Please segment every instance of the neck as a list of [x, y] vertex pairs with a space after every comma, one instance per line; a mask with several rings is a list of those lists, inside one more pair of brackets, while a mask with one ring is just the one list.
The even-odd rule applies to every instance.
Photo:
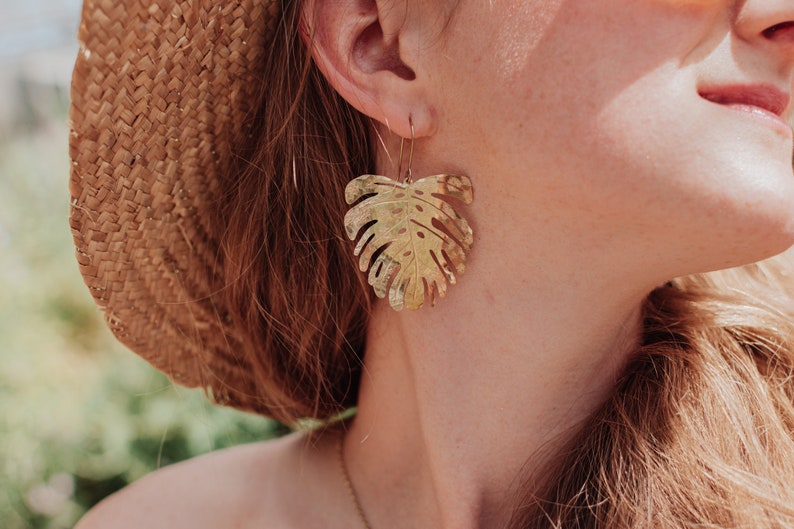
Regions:
[[[500, 273], [471, 274], [455, 285], [437, 307], [395, 314], [385, 303], [379, 304], [372, 315], [357, 415], [345, 444], [352, 479], [373, 529], [424, 527], [465, 529], [504, 527], [511, 513], [510, 501], [520, 489], [524, 477], [547, 462], [558, 442], [606, 400], [639, 337], [642, 293], [621, 291], [619, 285], [600, 285], [584, 290], [581, 281], [554, 282], [537, 280], [533, 285], [507, 283]], [[527, 292], [526, 299], [515, 291]]]

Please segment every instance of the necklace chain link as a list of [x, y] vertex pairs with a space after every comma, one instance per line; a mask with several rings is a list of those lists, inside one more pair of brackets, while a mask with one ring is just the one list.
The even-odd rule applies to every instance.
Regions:
[[338, 439], [338, 454], [339, 462], [347, 489], [362, 523], [366, 529], [373, 529], [363, 509], [358, 495], [350, 477], [344, 453], [344, 447], [345, 431], [341, 430]]

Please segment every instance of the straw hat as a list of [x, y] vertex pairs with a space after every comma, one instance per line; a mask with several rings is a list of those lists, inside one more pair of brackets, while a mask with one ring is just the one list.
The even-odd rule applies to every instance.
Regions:
[[217, 402], [262, 412], [246, 360], [233, 353], [242, 341], [213, 297], [220, 288], [218, 242], [203, 212], [219, 195], [216, 175], [235, 169], [231, 146], [246, 130], [240, 130], [261, 81], [261, 65], [278, 15], [279, 3], [273, 0], [239, 0], [221, 3], [181, 0], [85, 0], [79, 32], [80, 50], [73, 75], [70, 142], [72, 207], [70, 220], [80, 269], [110, 328], [123, 343], [182, 385], [208, 388]]

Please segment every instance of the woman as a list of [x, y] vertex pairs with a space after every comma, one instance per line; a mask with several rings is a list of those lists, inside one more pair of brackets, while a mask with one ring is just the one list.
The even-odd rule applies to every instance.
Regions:
[[[162, 469], [104, 502], [83, 520], [80, 527], [569, 528], [794, 527], [794, 329], [789, 270], [783, 261], [698, 276], [774, 256], [794, 243], [794, 185], [789, 105], [794, 65], [794, 3], [787, 0], [324, 1], [210, 3], [93, 1], [85, 4], [73, 93], [73, 228], [85, 279], [120, 339], [182, 384], [206, 387], [217, 401], [291, 422], [314, 418], [326, 426], [270, 443], [240, 447]], [[455, 195], [435, 203], [414, 201], [421, 178], [441, 174], [434, 191]], [[423, 225], [404, 211], [419, 204], [444, 210]], [[420, 273], [405, 278], [414, 250], [424, 254]], [[417, 226], [437, 230], [432, 254]], [[341, 412], [355, 404], [355, 419], [335, 422]]]

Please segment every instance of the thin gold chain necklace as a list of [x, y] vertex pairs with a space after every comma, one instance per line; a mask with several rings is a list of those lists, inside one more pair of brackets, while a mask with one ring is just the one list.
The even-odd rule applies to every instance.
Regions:
[[360, 520], [366, 529], [372, 529], [372, 527], [368, 520], [362, 507], [360, 501], [349, 474], [344, 453], [344, 446], [345, 432], [343, 429], [338, 437], [338, 457], [343, 476], [350, 496], [358, 513]]

